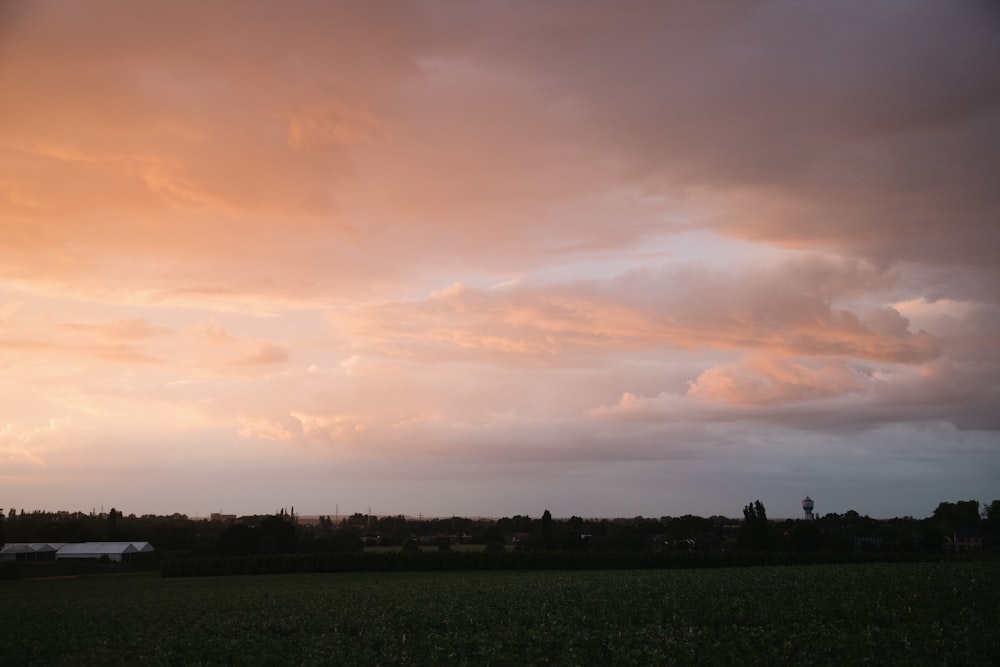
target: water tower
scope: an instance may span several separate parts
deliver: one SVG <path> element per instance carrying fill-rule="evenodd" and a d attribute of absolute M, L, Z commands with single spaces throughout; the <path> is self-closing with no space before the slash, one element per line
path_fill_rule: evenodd
<path fill-rule="evenodd" d="M 813 500 L 808 496 L 802 501 L 802 505 L 804 512 L 806 520 L 813 520 L 814 518 L 813 512 L 814 504 Z"/>

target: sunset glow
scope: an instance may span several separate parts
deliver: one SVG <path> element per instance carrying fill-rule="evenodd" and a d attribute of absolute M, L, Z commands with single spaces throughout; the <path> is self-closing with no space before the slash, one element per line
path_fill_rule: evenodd
<path fill-rule="evenodd" d="M 401 2 L 320 3 L 86 2 L 44 1 L 0 3 L 0 501 L 0 507 L 81 510 L 114 506 L 128 513 L 265 513 L 293 505 L 300 514 L 371 511 L 378 514 L 611 516 L 730 515 L 759 497 L 774 517 L 798 516 L 802 497 L 816 498 L 816 511 L 927 516 L 941 500 L 995 499 L 1000 478 L 1000 9 L 987 2 L 821 3 Z"/>

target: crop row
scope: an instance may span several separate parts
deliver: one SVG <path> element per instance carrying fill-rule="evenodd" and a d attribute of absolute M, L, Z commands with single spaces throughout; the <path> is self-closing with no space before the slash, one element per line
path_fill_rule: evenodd
<path fill-rule="evenodd" d="M 577 551 L 405 551 L 381 551 L 276 554 L 248 556 L 212 557 L 169 560 L 163 564 L 162 572 L 166 577 L 242 575 L 321 572 L 378 571 L 568 569 L 660 569 L 790 565 L 855 562 L 911 562 L 930 558 L 941 559 L 941 555 L 909 554 L 895 552 L 862 552 L 839 553 L 823 552 L 695 552 L 673 551 L 651 552 Z"/>
<path fill-rule="evenodd" d="M 832 565 L 681 570 L 367 572 L 279 576 L 172 579 L 145 575 L 5 582 L 0 590 L 0 664 L 41 665 L 98 664 L 204 665 L 437 664 L 639 664 L 893 664 L 988 665 L 1000 663 L 1000 562 L 970 562 Z"/>

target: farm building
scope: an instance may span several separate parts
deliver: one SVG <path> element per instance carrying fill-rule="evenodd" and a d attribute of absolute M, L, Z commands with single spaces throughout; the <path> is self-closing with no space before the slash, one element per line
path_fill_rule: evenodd
<path fill-rule="evenodd" d="M 153 547 L 149 542 L 142 541 L 144 542 L 131 542 L 132 546 L 136 547 L 136 553 L 143 553 L 155 551 Z"/>
<path fill-rule="evenodd" d="M 0 552 L 0 560 L 5 561 L 33 561 L 54 560 L 57 552 L 63 545 L 63 543 L 12 543 L 4 545 Z"/>
<path fill-rule="evenodd" d="M 95 542 L 73 543 L 7 543 L 0 551 L 0 560 L 33 561 L 47 560 L 86 559 L 99 560 L 104 559 L 116 562 L 128 561 L 134 553 L 154 552 L 153 546 L 148 542 Z"/>
<path fill-rule="evenodd" d="M 128 560 L 133 554 L 139 551 L 131 542 L 86 542 L 82 543 L 67 544 L 57 551 L 56 560 L 79 559 L 89 559 L 96 560 L 105 559 L 116 562 Z"/>

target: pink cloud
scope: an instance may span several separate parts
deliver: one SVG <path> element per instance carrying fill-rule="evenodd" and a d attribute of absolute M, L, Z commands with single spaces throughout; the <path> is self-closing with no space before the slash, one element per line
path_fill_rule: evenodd
<path fill-rule="evenodd" d="M 633 272 L 607 280 L 540 286 L 518 285 L 488 290 L 454 287 L 424 300 L 366 306 L 330 319 L 332 325 L 349 334 L 359 348 L 387 356 L 428 360 L 454 359 L 553 365 L 581 363 L 612 351 L 666 348 L 762 349 L 786 354 L 844 356 L 903 363 L 917 363 L 937 357 L 940 345 L 930 333 L 910 331 L 906 319 L 888 307 L 862 314 L 833 303 L 859 295 L 865 282 L 877 290 L 886 280 L 876 272 L 860 272 L 850 264 L 838 265 L 817 260 L 796 262 L 738 276 L 692 268 L 661 272 Z M 820 278 L 814 277 L 816 264 L 825 267 Z"/>
<path fill-rule="evenodd" d="M 843 360 L 814 362 L 792 359 L 755 356 L 735 364 L 714 367 L 705 371 L 692 383 L 687 395 L 702 399 L 717 400 L 736 405 L 762 405 L 795 401 L 822 399 L 854 393 L 862 393 L 867 390 L 870 378 L 865 374 L 851 369 Z"/>
<path fill-rule="evenodd" d="M 288 361 L 288 351 L 282 347 L 266 342 L 257 342 L 249 344 L 247 351 L 243 354 L 227 361 L 226 365 L 243 366 L 253 366 L 277 364 Z"/>
<path fill-rule="evenodd" d="M 745 475 L 768 486 L 789 459 L 816 475 L 853 467 L 852 448 L 890 452 L 883 461 L 968 457 L 957 488 L 978 474 L 995 488 L 1000 270 L 996 261 L 1000 211 L 993 174 L 1000 173 L 1000 51 L 996 10 L 984 3 L 736 3 L 722 11 L 705 3 L 650 3 L 623 9 L 604 2 L 247 5 L 235 13 L 223 5 L 185 1 L 138 6 L 99 0 L 84 6 L 41 0 L 0 9 L 0 126 L 0 421 L 34 437 L 25 449 L 10 431 L 0 445 L 19 493 L 54 493 L 69 480 L 162 479 L 160 469 L 211 474 L 237 461 L 246 480 L 310 477 L 320 497 L 347 461 L 391 487 L 420 496 L 438 485 L 406 481 L 468 476 L 470 488 L 499 497 L 531 476 L 558 478 L 561 491 L 602 488 L 608 499 L 631 496 L 635 479 L 646 479 L 649 498 L 662 498 L 665 479 L 727 489 Z M 46 432 L 53 415 L 71 415 L 73 426 Z M 871 488 L 895 474 L 887 462 Z"/>
<path fill-rule="evenodd" d="M 144 319 L 134 318 L 135 319 L 118 320 L 101 324 L 67 323 L 60 325 L 60 327 L 74 333 L 81 334 L 93 333 L 105 338 L 127 340 L 143 340 L 171 334 L 173 332 L 169 328 L 155 325 Z"/>
<path fill-rule="evenodd" d="M 252 417 L 242 417 L 238 432 L 242 438 L 268 440 L 282 442 L 292 442 L 301 437 L 301 429 L 296 429 L 278 421 Z"/>

